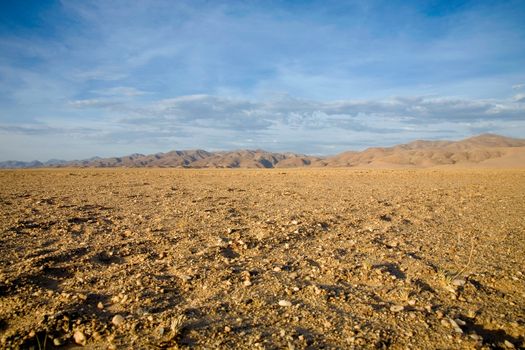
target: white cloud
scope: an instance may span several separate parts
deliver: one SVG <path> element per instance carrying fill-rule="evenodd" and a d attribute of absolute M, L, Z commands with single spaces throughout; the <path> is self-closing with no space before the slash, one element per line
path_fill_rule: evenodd
<path fill-rule="evenodd" d="M 126 78 L 127 75 L 124 73 L 119 73 L 118 68 L 104 67 L 105 68 L 100 68 L 84 70 L 78 71 L 74 69 L 70 76 L 74 80 L 76 80 L 81 82 L 86 81 L 92 80 L 109 81 L 117 81 Z"/>
<path fill-rule="evenodd" d="M 77 100 L 69 101 L 69 105 L 76 108 L 103 108 L 112 107 L 118 104 L 119 104 L 119 102 L 115 100 L 111 99 L 80 99 L 82 100 Z"/>
<path fill-rule="evenodd" d="M 119 96 L 130 97 L 144 95 L 148 94 L 149 93 L 133 87 L 123 86 L 118 86 L 114 87 L 103 89 L 94 90 L 93 93 L 100 95 L 109 96 Z"/>
<path fill-rule="evenodd" d="M 513 98 L 514 101 L 517 102 L 525 102 L 525 93 L 518 93 L 520 94 L 516 94 Z"/>

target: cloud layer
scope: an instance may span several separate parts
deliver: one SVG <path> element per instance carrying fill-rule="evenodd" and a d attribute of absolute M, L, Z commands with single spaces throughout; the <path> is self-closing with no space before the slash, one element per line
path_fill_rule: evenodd
<path fill-rule="evenodd" d="M 351 100 L 319 101 L 293 98 L 285 95 L 262 101 L 206 95 L 189 95 L 143 103 L 133 103 L 113 97 L 99 100 L 75 100 L 68 103 L 70 108 L 81 114 L 104 115 L 104 121 L 76 120 L 67 126 L 61 121 L 28 125 L 6 124 L 0 125 L 0 132 L 23 137 L 51 137 L 55 139 L 74 140 L 83 144 L 98 144 L 103 155 L 131 153 L 137 150 L 143 152 L 176 149 L 203 148 L 209 149 L 262 148 L 278 151 L 290 151 L 315 154 L 328 154 L 375 145 L 389 145 L 417 138 L 452 138 L 457 139 L 483 132 L 497 132 L 512 136 L 521 136 L 525 126 L 525 103 L 515 99 L 503 100 L 476 100 L 455 98 L 429 97 L 394 98 L 381 100 Z M 110 147 L 110 152 L 103 147 Z"/>

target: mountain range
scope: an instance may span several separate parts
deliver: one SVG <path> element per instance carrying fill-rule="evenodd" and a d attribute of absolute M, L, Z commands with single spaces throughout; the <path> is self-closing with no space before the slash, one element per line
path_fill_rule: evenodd
<path fill-rule="evenodd" d="M 382 168 L 411 167 L 419 168 L 439 166 L 492 167 L 525 167 L 525 139 L 511 138 L 493 134 L 483 134 L 459 141 L 427 141 L 419 140 L 391 147 L 374 147 L 359 151 L 348 151 L 336 155 L 322 157 L 291 153 L 278 153 L 261 150 L 244 150 L 211 152 L 200 150 L 173 151 L 149 155 L 135 154 L 120 157 L 104 158 L 96 157 L 84 160 L 66 161 L 53 159 L 46 162 L 34 161 L 28 162 L 12 161 L 0 162 L 0 168 L 82 167 L 170 167 L 193 168 L 281 168 L 304 167 L 378 167 Z"/>

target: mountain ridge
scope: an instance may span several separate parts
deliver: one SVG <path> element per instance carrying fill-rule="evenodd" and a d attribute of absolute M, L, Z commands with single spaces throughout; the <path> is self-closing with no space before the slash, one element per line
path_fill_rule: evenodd
<path fill-rule="evenodd" d="M 53 159 L 46 162 L 35 161 L 27 162 L 12 161 L 0 162 L 0 168 L 33 168 L 56 167 L 168 167 L 191 168 L 279 168 L 302 167 L 424 167 L 461 165 L 465 166 L 514 167 L 525 167 L 525 139 L 512 138 L 494 134 L 483 134 L 456 141 L 440 140 L 436 141 L 418 140 L 389 147 L 371 147 L 361 151 L 347 151 L 331 156 L 314 156 L 289 152 L 270 152 L 258 149 L 254 150 L 244 149 L 229 151 L 210 152 L 202 149 L 184 150 L 177 150 L 147 155 L 136 153 L 124 156 L 103 158 L 95 157 L 83 160 L 65 161 Z"/>

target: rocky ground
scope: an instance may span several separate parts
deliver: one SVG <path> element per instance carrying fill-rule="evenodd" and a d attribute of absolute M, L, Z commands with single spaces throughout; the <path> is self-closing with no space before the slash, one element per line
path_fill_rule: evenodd
<path fill-rule="evenodd" d="M 322 348 L 463 349 L 520 348 L 525 346 L 525 170 L 361 170 L 357 169 L 229 170 L 116 169 L 4 170 L 0 174 L 0 348 L 52 349 L 57 348 L 195 348 L 286 349 Z"/>

